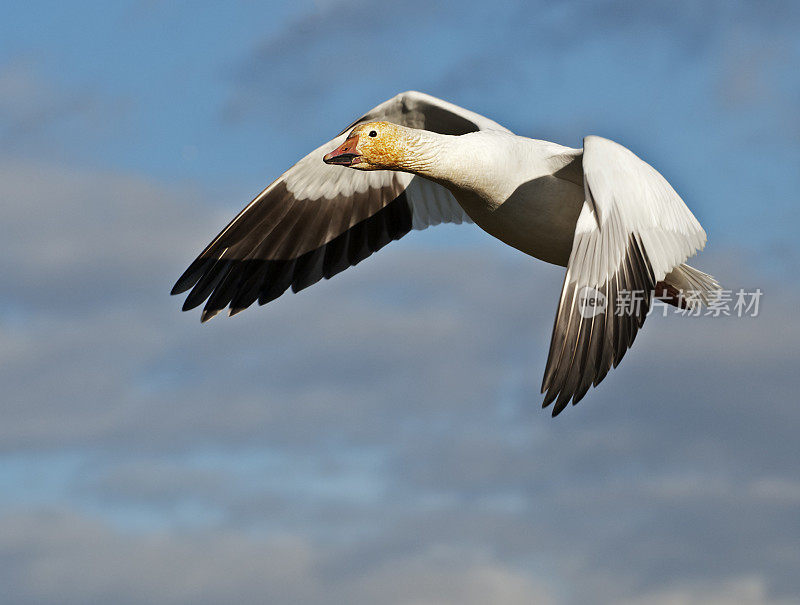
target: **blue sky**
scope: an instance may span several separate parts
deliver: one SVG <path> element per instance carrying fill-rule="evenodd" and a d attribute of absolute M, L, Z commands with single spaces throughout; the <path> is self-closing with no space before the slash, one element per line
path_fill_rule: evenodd
<path fill-rule="evenodd" d="M 0 30 L 0 229 L 5 245 L 0 264 L 0 558 L 0 581 L 9 603 L 213 603 L 225 601 L 288 603 L 790 603 L 800 599 L 800 490 L 797 393 L 798 195 L 800 188 L 800 12 L 794 2 L 629 2 L 389 3 L 320 1 L 288 3 L 43 2 L 10 8 Z M 693 262 L 732 289 L 760 287 L 765 293 L 759 318 L 652 318 L 623 363 L 579 405 L 554 420 L 540 410 L 538 391 L 563 271 L 508 249 L 471 226 L 442 227 L 410 235 L 333 280 L 234 317 L 201 324 L 166 293 L 190 259 L 246 201 L 283 170 L 375 104 L 405 89 L 423 90 L 482 113 L 525 135 L 577 146 L 586 133 L 613 137 L 649 161 L 673 183 L 709 232 L 709 247 Z"/>

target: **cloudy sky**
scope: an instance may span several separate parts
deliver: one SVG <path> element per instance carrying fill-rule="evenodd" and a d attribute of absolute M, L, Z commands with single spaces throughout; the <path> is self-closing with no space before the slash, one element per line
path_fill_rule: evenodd
<path fill-rule="evenodd" d="M 800 376 L 797 359 L 800 252 L 796 232 L 800 183 L 800 11 L 796 2 L 437 2 L 419 1 L 175 2 L 17 2 L 0 24 L 0 370 L 0 582 L 3 604 L 286 603 L 330 604 L 782 604 L 800 601 Z M 407 88 L 427 91 L 490 116 L 521 134 L 579 147 L 585 133 L 613 137 L 651 162 L 673 183 L 709 232 L 709 246 L 692 264 L 717 276 L 727 288 L 764 291 L 758 318 L 652 317 L 622 365 L 580 403 L 554 420 L 540 409 L 540 383 L 563 272 L 503 246 L 469 225 L 416 232 L 333 280 L 235 316 L 202 324 L 167 293 L 188 262 L 244 203 L 289 165 L 377 103 Z"/>

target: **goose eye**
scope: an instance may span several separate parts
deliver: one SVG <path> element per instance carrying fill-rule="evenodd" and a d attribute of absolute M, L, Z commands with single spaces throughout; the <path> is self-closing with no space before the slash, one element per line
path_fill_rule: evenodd
<path fill-rule="evenodd" d="M 375 137 L 377 136 L 377 132 L 375 130 L 371 130 L 369 133 L 370 138 L 371 137 Z"/>

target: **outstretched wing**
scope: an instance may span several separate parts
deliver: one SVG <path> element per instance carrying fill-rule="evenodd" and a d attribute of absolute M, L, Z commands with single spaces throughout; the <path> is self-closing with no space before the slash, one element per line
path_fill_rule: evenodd
<path fill-rule="evenodd" d="M 182 310 L 189 310 L 206 302 L 201 319 L 206 321 L 228 306 L 232 315 L 255 303 L 264 304 L 278 297 L 290 287 L 296 292 L 358 263 L 393 240 L 398 239 L 410 231 L 441 223 L 459 223 L 469 220 L 450 192 L 443 187 L 423 178 L 400 172 L 348 170 L 323 163 L 322 157 L 340 145 L 353 125 L 366 121 L 383 120 L 445 134 L 463 134 L 483 129 L 507 130 L 489 119 L 426 94 L 411 91 L 400 94 L 374 108 L 333 139 L 303 158 L 266 188 L 235 217 L 190 265 L 173 287 L 172 295 L 189 291 Z"/>
<path fill-rule="evenodd" d="M 621 360 L 644 322 L 655 286 L 669 272 L 704 246 L 707 234 L 668 182 L 653 168 L 621 145 L 597 136 L 584 138 L 583 167 L 585 199 L 576 227 L 571 254 L 558 307 L 542 389 L 546 393 L 543 408 L 554 402 L 553 415 L 560 413 L 572 398 L 573 404 L 581 399 L 591 385 L 597 385 Z"/>

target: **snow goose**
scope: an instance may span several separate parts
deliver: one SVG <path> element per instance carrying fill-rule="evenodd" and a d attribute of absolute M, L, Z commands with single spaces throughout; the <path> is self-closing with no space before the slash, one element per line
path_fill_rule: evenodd
<path fill-rule="evenodd" d="M 682 263 L 705 245 L 706 233 L 678 195 L 658 172 L 621 145 L 597 136 L 586 136 L 582 150 L 518 136 L 488 118 L 420 92 L 404 92 L 374 108 L 342 131 L 337 137 L 307 155 L 255 197 L 202 252 L 173 286 L 173 295 L 190 290 L 182 309 L 187 310 L 205 303 L 201 321 L 208 320 L 228 306 L 231 316 L 254 303 L 265 304 L 291 289 L 296 292 L 356 264 L 390 242 L 412 231 L 441 223 L 474 222 L 491 235 L 529 255 L 567 268 L 556 317 L 542 388 L 545 408 L 553 402 L 554 417 L 571 401 L 575 404 L 619 363 L 645 319 L 655 290 L 679 307 L 710 302 L 720 287 L 713 278 Z M 639 298 L 622 313 L 616 301 Z"/>

